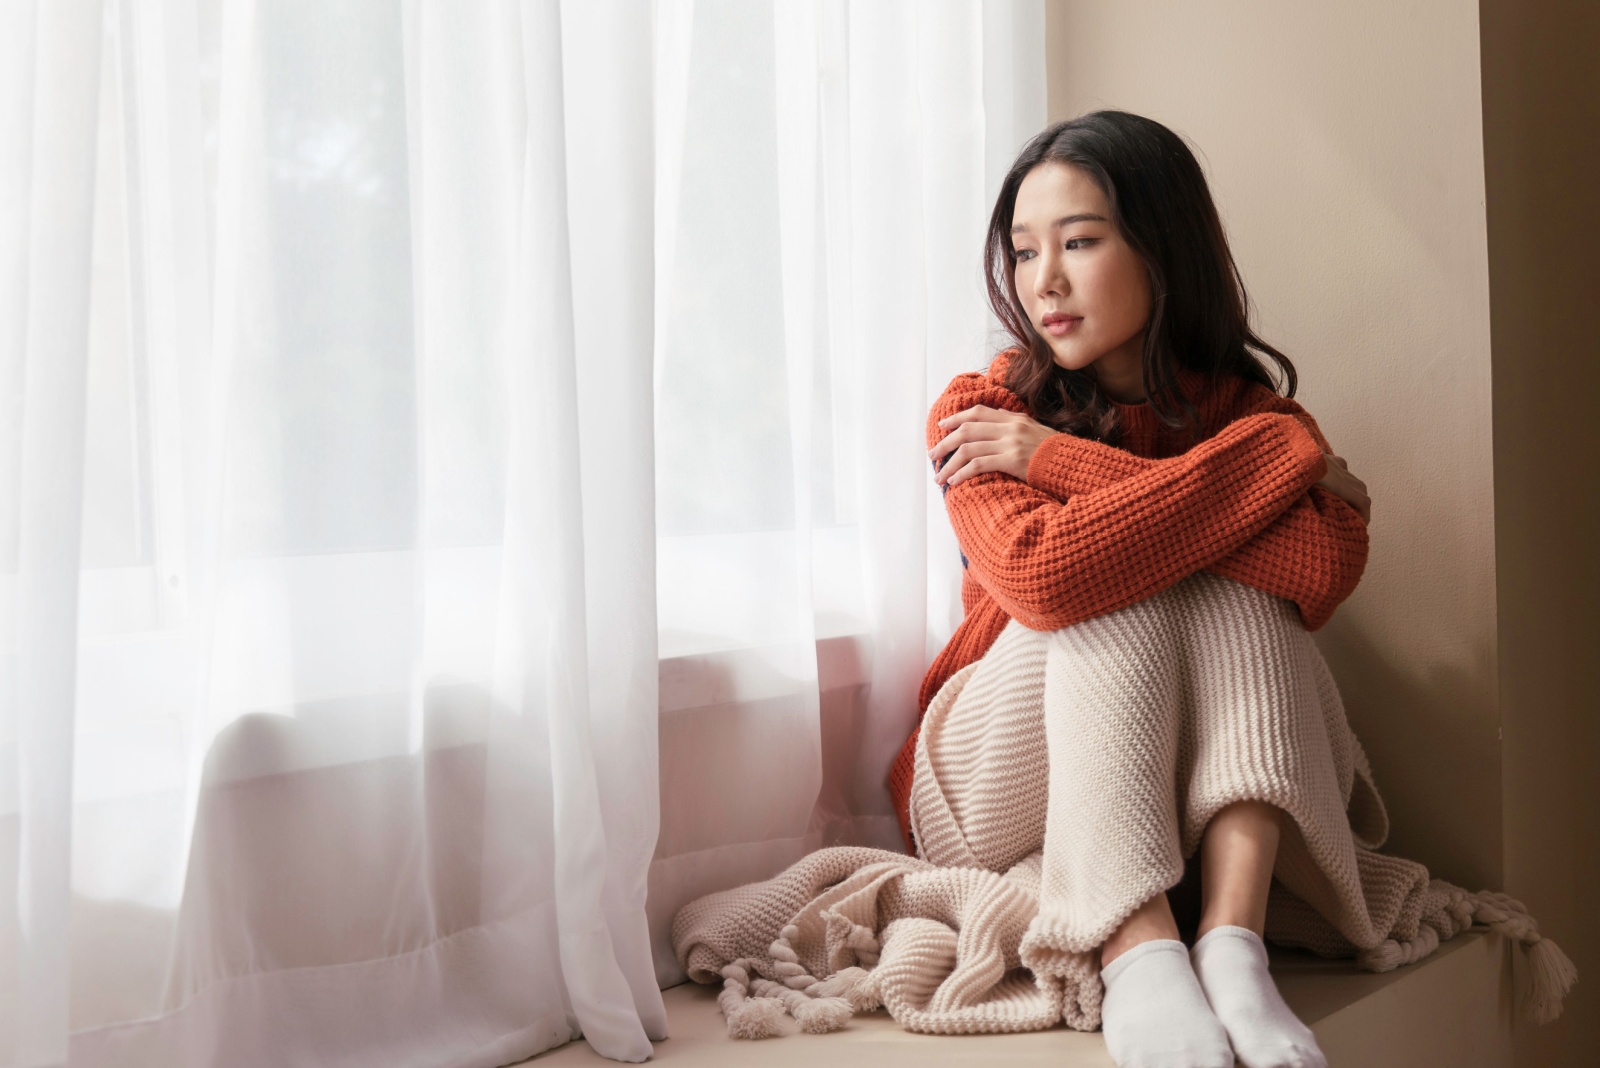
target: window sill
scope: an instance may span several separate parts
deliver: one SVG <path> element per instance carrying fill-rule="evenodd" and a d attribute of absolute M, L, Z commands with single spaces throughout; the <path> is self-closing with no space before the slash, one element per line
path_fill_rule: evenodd
<path fill-rule="evenodd" d="M 1271 969 L 1286 1001 L 1314 1032 L 1331 1065 L 1357 1064 L 1370 1068 L 1402 1068 L 1422 1064 L 1447 1064 L 1457 1068 L 1507 1068 L 1511 1063 L 1511 960 L 1509 944 L 1499 936 L 1480 928 L 1460 935 L 1420 962 L 1381 975 L 1362 971 L 1349 961 L 1326 961 L 1298 951 L 1271 950 Z M 836 1068 L 998 1063 L 1073 1068 L 1114 1068 L 1100 1032 L 1050 1031 L 1005 1035 L 930 1036 L 903 1031 L 884 1011 L 856 1016 L 841 1032 L 825 1035 L 792 1034 L 759 1045 L 759 1060 L 774 1067 L 811 1065 L 824 1061 Z M 710 1067 L 748 1064 L 757 1047 L 728 1037 L 716 1001 L 719 988 L 688 983 L 664 991 L 670 1040 L 655 1044 L 657 1058 Z M 553 1067 L 607 1063 L 580 1040 L 524 1063 Z"/>

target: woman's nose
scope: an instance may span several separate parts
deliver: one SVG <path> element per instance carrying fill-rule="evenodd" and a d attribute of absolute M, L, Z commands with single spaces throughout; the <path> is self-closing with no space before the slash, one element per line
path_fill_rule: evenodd
<path fill-rule="evenodd" d="M 1041 255 L 1038 270 L 1035 275 L 1034 287 L 1037 297 L 1052 294 L 1065 296 L 1070 288 L 1063 266 L 1062 258 L 1057 251 L 1048 250 Z"/>

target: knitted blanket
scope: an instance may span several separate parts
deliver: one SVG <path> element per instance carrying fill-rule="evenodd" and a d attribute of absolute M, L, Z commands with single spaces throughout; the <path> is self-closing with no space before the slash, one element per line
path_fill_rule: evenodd
<path fill-rule="evenodd" d="M 1009 623 L 986 655 L 949 678 L 926 710 L 917 747 L 910 816 L 922 858 L 863 848 L 829 848 L 807 856 L 773 879 L 705 896 L 680 910 L 671 932 L 679 962 L 694 981 L 725 983 L 720 1000 L 735 1038 L 782 1034 L 786 1015 L 808 1031 L 831 1031 L 856 1012 L 883 1006 L 908 1030 L 937 1033 L 1006 1032 L 1048 1028 L 1060 1020 L 1080 1031 L 1099 1027 L 1102 992 L 1097 950 L 1139 904 L 1178 882 L 1212 815 L 1237 800 L 1262 799 L 1288 812 L 1268 904 L 1266 938 L 1382 971 L 1416 961 L 1477 921 L 1502 932 L 1527 951 L 1519 1000 L 1531 1020 L 1552 1020 L 1577 973 L 1565 955 L 1540 933 L 1520 902 L 1494 892 L 1471 893 L 1435 878 L 1419 863 L 1379 853 L 1389 822 L 1362 748 L 1349 727 L 1333 677 L 1289 602 L 1223 577 L 1200 571 L 1142 602 L 1053 632 Z"/>

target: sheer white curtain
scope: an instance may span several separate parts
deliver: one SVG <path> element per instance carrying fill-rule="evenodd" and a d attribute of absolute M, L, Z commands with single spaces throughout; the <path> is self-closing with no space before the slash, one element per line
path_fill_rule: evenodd
<path fill-rule="evenodd" d="M 662 675 L 660 839 L 650 877 L 649 912 L 660 981 L 682 980 L 668 940 L 671 915 L 695 895 L 770 875 L 818 845 L 852 842 L 903 849 L 886 786 L 887 768 L 913 725 L 921 673 L 961 618 L 959 555 L 922 446 L 927 408 L 954 374 L 983 367 L 997 340 L 984 297 L 980 248 L 995 189 L 1018 148 L 1045 124 L 1043 4 L 1034 0 L 877 2 L 696 0 L 676 69 L 687 73 L 659 82 L 658 170 L 658 257 L 672 250 L 658 280 L 657 457 Z"/>
<path fill-rule="evenodd" d="M 912 718 L 920 672 L 959 614 L 957 557 L 919 445 L 931 395 L 989 351 L 977 250 L 997 170 L 1044 119 L 1040 0 L 882 4 L 615 0 L 444 5 L 422 0 L 37 0 L 0 6 L 0 1065 L 500 1065 L 582 1035 L 605 1055 L 638 1061 L 666 1031 L 657 984 L 675 978 L 664 925 L 688 896 L 770 873 L 820 843 L 896 841 L 883 775 Z"/>
<path fill-rule="evenodd" d="M 651 27 L 632 4 L 505 4 L 52 2 L 6 7 L 4 323 L 3 666 L 0 694 L 0 1063 L 11 1065 L 502 1065 L 582 1034 L 607 1056 L 640 1061 L 666 1029 L 644 924 L 645 877 L 656 834 L 657 649 L 653 594 Z"/>

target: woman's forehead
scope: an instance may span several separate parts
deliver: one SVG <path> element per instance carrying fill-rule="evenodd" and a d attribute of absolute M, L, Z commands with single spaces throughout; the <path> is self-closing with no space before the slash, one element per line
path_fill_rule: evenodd
<path fill-rule="evenodd" d="M 1019 187 L 1013 213 L 1012 233 L 1036 233 L 1082 221 L 1109 221 L 1110 213 L 1106 195 L 1083 168 L 1052 161 L 1037 166 L 1025 176 Z"/>

